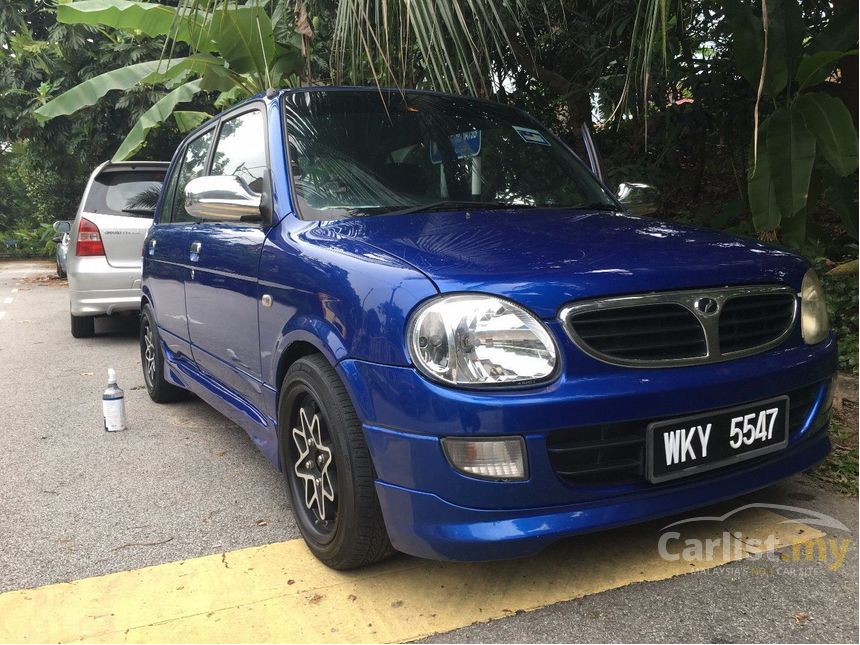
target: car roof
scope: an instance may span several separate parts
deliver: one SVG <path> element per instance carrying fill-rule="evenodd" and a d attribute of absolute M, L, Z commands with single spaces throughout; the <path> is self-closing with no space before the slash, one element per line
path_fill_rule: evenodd
<path fill-rule="evenodd" d="M 127 161 L 117 162 L 107 161 L 101 167 L 101 171 L 110 170 L 125 170 L 148 169 L 164 169 L 166 170 L 169 165 L 169 161 Z"/>

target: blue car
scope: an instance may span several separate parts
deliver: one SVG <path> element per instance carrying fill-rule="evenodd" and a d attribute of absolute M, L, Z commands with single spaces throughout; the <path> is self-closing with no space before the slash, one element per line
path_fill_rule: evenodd
<path fill-rule="evenodd" d="M 144 249 L 140 347 L 147 389 L 154 402 L 166 402 L 192 392 L 241 426 L 285 478 L 297 524 L 314 555 L 340 570 L 374 563 L 394 550 L 433 559 L 488 560 L 530 555 L 565 537 L 671 514 L 747 493 L 813 467 L 825 457 L 836 351 L 820 285 L 806 259 L 749 239 L 637 216 L 603 186 L 568 147 L 526 113 L 497 103 L 427 92 L 347 88 L 314 88 L 267 92 L 226 112 L 189 134 L 175 154 Z"/>

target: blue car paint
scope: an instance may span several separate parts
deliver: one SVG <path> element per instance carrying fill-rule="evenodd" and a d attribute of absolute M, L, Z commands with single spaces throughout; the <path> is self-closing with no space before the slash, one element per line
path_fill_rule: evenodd
<path fill-rule="evenodd" d="M 666 515 L 757 489 L 815 465 L 829 450 L 823 404 L 836 363 L 835 340 L 806 346 L 797 327 L 782 345 L 764 353 L 719 364 L 669 369 L 629 369 L 600 362 L 582 352 L 564 333 L 557 318 L 559 307 L 580 298 L 673 289 L 749 284 L 786 284 L 797 290 L 808 265 L 802 258 L 770 246 L 708 230 L 605 212 L 538 211 L 460 211 L 321 222 L 302 221 L 293 210 L 280 94 L 250 100 L 266 109 L 273 208 L 271 226 L 158 225 L 152 226 L 144 259 L 144 298 L 154 309 L 165 354 L 165 375 L 170 382 L 189 389 L 243 428 L 278 469 L 277 399 L 288 356 L 298 347 L 315 349 L 330 361 L 347 388 L 363 426 L 378 478 L 376 486 L 388 531 L 396 549 L 426 557 L 469 561 L 528 555 L 565 536 Z M 763 399 L 816 383 L 819 397 L 786 450 L 741 465 L 659 485 L 574 486 L 561 480 L 549 466 L 545 437 L 550 430 L 618 421 L 669 418 Z M 411 365 L 404 334 L 410 312 L 429 297 L 456 291 L 492 292 L 518 302 L 545 320 L 558 346 L 562 367 L 559 377 L 546 384 L 521 390 L 481 392 L 455 389 L 430 382 Z M 530 479 L 519 482 L 490 482 L 467 477 L 453 470 L 442 453 L 439 436 L 522 434 L 526 440 Z M 221 250 L 211 264 L 203 267 L 188 254 L 192 236 Z M 191 272 L 208 274 L 207 292 L 190 290 Z M 272 307 L 260 306 L 263 294 L 272 296 Z"/>
<path fill-rule="evenodd" d="M 525 306 L 542 319 L 556 319 L 560 303 L 588 297 L 638 293 L 674 289 L 716 287 L 729 285 L 786 283 L 797 289 L 808 266 L 802 258 L 771 246 L 700 228 L 604 212 L 471 210 L 467 212 L 437 212 L 398 217 L 375 217 L 325 222 L 310 237 L 328 236 L 360 240 L 419 269 L 433 281 L 441 292 L 474 291 L 500 294 Z"/>

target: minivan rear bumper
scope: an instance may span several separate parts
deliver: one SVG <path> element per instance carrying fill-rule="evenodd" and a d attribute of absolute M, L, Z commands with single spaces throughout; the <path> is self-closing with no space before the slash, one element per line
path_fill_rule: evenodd
<path fill-rule="evenodd" d="M 115 313 L 127 311 L 139 311 L 141 303 L 141 289 L 132 290 L 118 290 L 70 292 L 70 308 L 72 316 L 84 316 L 111 315 Z"/>
<path fill-rule="evenodd" d="M 68 275 L 71 313 L 75 316 L 109 315 L 116 312 L 140 310 L 141 296 L 141 267 L 119 268 L 111 266 L 104 257 L 69 258 Z"/>

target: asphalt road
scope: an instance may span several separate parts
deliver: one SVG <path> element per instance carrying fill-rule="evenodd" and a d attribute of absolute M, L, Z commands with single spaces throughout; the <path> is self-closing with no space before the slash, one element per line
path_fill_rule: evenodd
<path fill-rule="evenodd" d="M 161 407 L 151 402 L 145 390 L 138 348 L 136 317 L 97 320 L 94 339 L 72 339 L 69 329 L 68 297 L 64 281 L 36 282 L 48 273 L 44 265 L 0 264 L 0 304 L 9 296 L 14 301 L 0 306 L 7 313 L 0 321 L 0 402 L 2 406 L 0 466 L 0 591 L 35 586 L 298 537 L 282 480 L 241 429 L 197 399 Z M 110 366 L 117 371 L 119 385 L 125 390 L 129 432 L 110 434 L 103 432 L 101 399 Z"/>
<path fill-rule="evenodd" d="M 162 407 L 150 402 L 145 390 L 138 356 L 136 317 L 97 321 L 95 339 L 75 340 L 69 334 L 66 283 L 48 279 L 50 264 L 15 262 L 0 265 L 0 592 L 32 587 L 298 538 L 280 475 L 265 460 L 242 430 L 197 400 Z M 808 508 L 832 516 L 850 528 L 847 532 L 827 529 L 828 534 L 849 542 L 845 563 L 833 572 L 829 562 L 758 563 L 749 561 L 657 582 L 645 582 L 434 636 L 427 642 L 680 642 L 858 642 L 858 498 L 839 495 L 804 475 L 738 502 L 768 502 Z M 103 432 L 100 403 L 108 366 L 116 369 L 127 399 L 129 431 L 113 434 Z"/>

